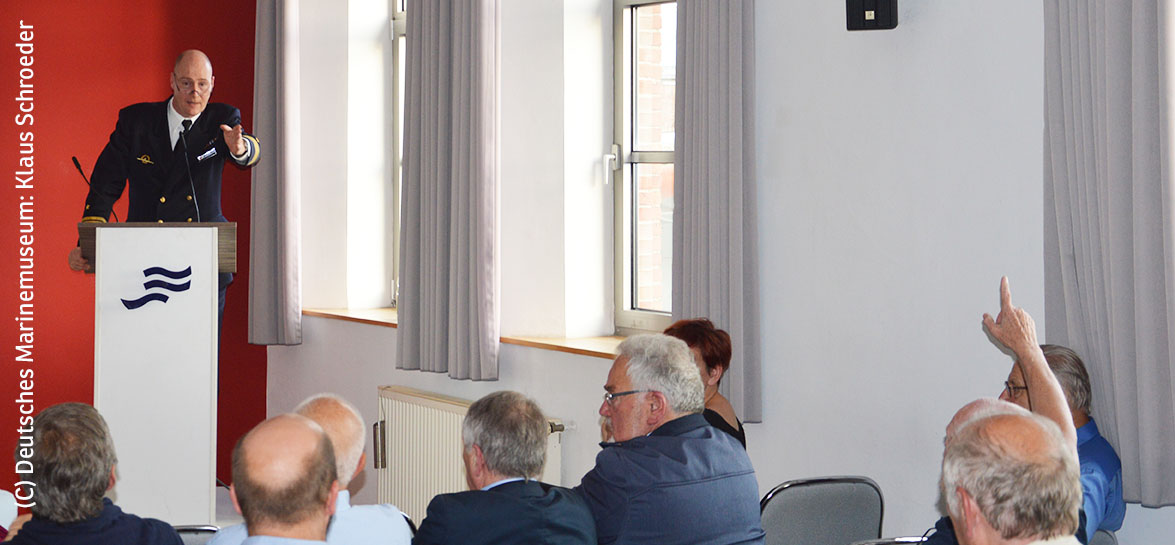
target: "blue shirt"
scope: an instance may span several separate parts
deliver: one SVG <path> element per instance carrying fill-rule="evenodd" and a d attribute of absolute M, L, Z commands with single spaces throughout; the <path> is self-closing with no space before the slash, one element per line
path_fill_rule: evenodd
<path fill-rule="evenodd" d="M 390 545 L 411 545 L 411 532 L 401 512 L 390 504 L 351 506 L 349 499 L 349 491 L 343 490 L 338 493 L 335 512 L 328 529 L 326 544 L 335 545 L 365 543 L 380 543 Z M 239 524 L 219 530 L 208 545 L 254 545 L 259 542 L 247 540 L 247 530 L 245 524 Z M 268 536 L 253 536 L 276 539 Z"/>
<path fill-rule="evenodd" d="M 1090 419 L 1088 423 L 1077 429 L 1077 443 L 1080 471 L 1080 479 L 1083 491 L 1083 506 L 1087 517 L 1086 532 L 1090 537 L 1099 529 L 1117 531 L 1122 525 L 1126 508 L 1123 495 L 1120 459 L 1111 446 L 1100 434 L 1094 420 Z"/>
<path fill-rule="evenodd" d="M 270 536 L 253 536 L 245 539 L 243 545 L 316 545 L 326 543 L 322 541 L 313 541 L 290 538 Z"/>

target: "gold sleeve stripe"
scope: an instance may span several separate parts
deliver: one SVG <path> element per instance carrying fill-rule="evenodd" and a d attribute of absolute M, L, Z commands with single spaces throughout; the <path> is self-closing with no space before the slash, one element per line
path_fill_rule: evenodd
<path fill-rule="evenodd" d="M 249 156 L 244 166 L 254 166 L 259 160 L 261 150 L 259 140 L 254 136 L 246 134 L 244 137 L 249 143 L 251 148 Z"/>
<path fill-rule="evenodd" d="M 82 218 L 82 223 L 107 223 L 107 219 L 99 216 L 86 216 Z"/>

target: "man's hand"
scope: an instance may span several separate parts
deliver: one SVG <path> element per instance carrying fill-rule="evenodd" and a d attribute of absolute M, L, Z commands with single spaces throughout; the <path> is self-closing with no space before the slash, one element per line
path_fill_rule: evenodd
<path fill-rule="evenodd" d="M 1004 276 L 1001 281 L 1000 289 L 1001 309 L 996 319 L 993 320 L 990 314 L 985 313 L 983 317 L 983 324 L 993 337 L 1021 358 L 1035 350 L 1039 350 L 1034 322 L 1030 315 L 1022 309 L 1012 305 L 1008 278 Z"/>
<path fill-rule="evenodd" d="M 82 255 L 80 247 L 76 247 L 70 251 L 68 255 L 68 261 L 70 269 L 77 271 L 87 271 L 91 270 L 91 266 L 87 260 Z"/>
<path fill-rule="evenodd" d="M 224 123 L 219 126 L 223 133 L 225 142 L 230 151 L 233 155 L 240 156 L 246 153 L 248 148 L 244 140 L 242 128 L 240 124 L 230 127 Z"/>
<path fill-rule="evenodd" d="M 994 339 L 1013 351 L 1021 369 L 1030 400 L 1030 410 L 1052 421 L 1058 426 L 1073 457 L 1077 460 L 1076 433 L 1069 407 L 1060 383 L 1049 367 L 1037 340 L 1034 321 L 1026 311 L 1012 305 L 1008 278 L 1004 276 L 1000 282 L 1001 310 L 995 321 L 985 312 L 982 322 Z"/>

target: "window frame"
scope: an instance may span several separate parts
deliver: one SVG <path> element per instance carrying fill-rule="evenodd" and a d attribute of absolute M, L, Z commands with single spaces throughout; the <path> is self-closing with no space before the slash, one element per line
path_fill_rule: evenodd
<path fill-rule="evenodd" d="M 390 308 L 398 308 L 400 257 L 402 168 L 403 164 L 403 102 L 405 98 L 401 90 L 404 84 L 405 68 L 401 60 L 406 52 L 402 52 L 400 38 L 406 38 L 403 46 L 406 50 L 407 22 L 405 0 L 394 0 L 393 5 L 393 13 L 389 22 L 391 49 L 391 118 L 389 126 L 392 153 L 392 162 L 390 170 L 392 220 L 391 261 L 390 290 L 392 297 L 389 304 Z"/>
<path fill-rule="evenodd" d="M 674 164 L 675 151 L 633 151 L 633 98 L 631 92 L 635 70 L 633 66 L 633 41 L 631 37 L 631 16 L 638 7 L 660 4 L 676 4 L 676 0 L 613 0 L 613 111 L 613 159 L 610 177 L 613 182 L 613 242 L 614 315 L 615 329 L 618 334 L 630 334 L 662 331 L 672 323 L 672 313 L 633 308 L 632 299 L 634 262 L 631 221 L 631 184 L 635 182 L 630 175 L 639 164 Z"/>

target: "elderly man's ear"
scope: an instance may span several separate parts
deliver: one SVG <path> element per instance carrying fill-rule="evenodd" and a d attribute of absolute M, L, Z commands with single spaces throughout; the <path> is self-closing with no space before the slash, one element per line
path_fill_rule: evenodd
<path fill-rule="evenodd" d="M 112 466 L 109 478 L 108 486 L 107 491 L 111 490 L 115 486 L 116 480 L 116 473 L 117 465 Z"/>
<path fill-rule="evenodd" d="M 335 480 L 331 486 L 326 506 L 328 514 L 332 517 L 336 512 L 337 503 L 336 505 L 337 496 L 340 490 L 340 485 L 338 480 Z"/>
<path fill-rule="evenodd" d="M 647 419 L 647 424 L 653 426 L 657 426 L 664 422 L 668 414 L 668 403 L 667 399 L 662 392 L 657 391 L 650 392 L 645 401 L 648 405 L 649 412 Z"/>

